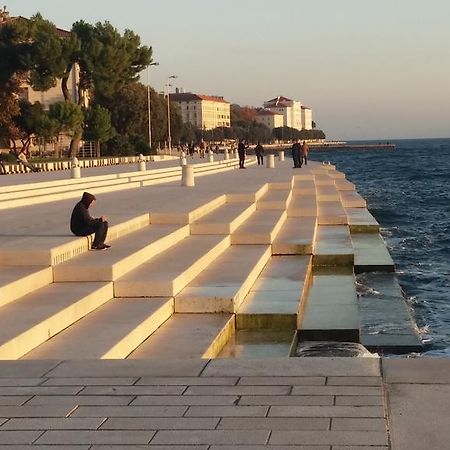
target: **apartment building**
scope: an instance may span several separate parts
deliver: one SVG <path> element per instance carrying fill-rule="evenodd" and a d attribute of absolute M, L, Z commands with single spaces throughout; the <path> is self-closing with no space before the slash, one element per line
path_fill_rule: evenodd
<path fill-rule="evenodd" d="M 270 129 L 278 128 L 283 126 L 284 118 L 283 114 L 277 113 L 267 109 L 262 109 L 256 114 L 255 119 L 256 122 L 264 125 Z"/>
<path fill-rule="evenodd" d="M 171 103 L 176 103 L 180 109 L 182 119 L 184 123 L 190 123 L 200 129 L 207 130 L 213 129 L 219 127 L 230 127 L 230 103 L 224 100 L 223 97 L 203 95 L 204 94 L 184 93 L 178 91 L 175 93 L 171 93 L 169 96 Z"/>
<path fill-rule="evenodd" d="M 277 97 L 264 102 L 264 108 L 278 114 L 283 115 L 283 125 L 289 127 L 294 128 L 299 130 L 304 129 L 312 129 L 312 109 L 303 106 L 300 101 L 293 100 L 282 96 Z"/>

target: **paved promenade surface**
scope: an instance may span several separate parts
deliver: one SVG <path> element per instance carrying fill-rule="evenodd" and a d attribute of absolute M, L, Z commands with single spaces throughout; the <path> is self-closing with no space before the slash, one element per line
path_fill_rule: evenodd
<path fill-rule="evenodd" d="M 0 361 L 0 449 L 22 450 L 31 448 L 81 450 L 94 449 L 141 450 L 145 448 L 175 450 L 383 450 L 444 450 L 449 449 L 450 361 L 434 359 L 319 358 L 269 358 L 262 360 L 222 359 L 87 361 Z"/>
<path fill-rule="evenodd" d="M 137 450 L 145 449 L 164 450 L 387 450 L 446 450 L 450 448 L 450 361 L 442 359 L 316 358 L 227 359 L 172 358 L 168 354 L 166 359 L 90 360 L 34 360 L 0 361 L 0 449 Z M 107 213 L 112 224 L 146 213 L 189 212 L 215 198 L 227 187 L 227 193 L 255 192 L 264 182 L 281 183 L 291 177 L 290 160 L 272 170 L 252 166 L 246 171 L 233 170 L 220 175 L 220 183 L 215 175 L 197 178 L 195 190 L 180 187 L 178 182 L 136 189 L 100 194 L 94 214 Z M 68 219 L 75 199 L 54 202 L 0 211 L 0 243 L 9 242 L 22 250 L 23 237 L 27 235 L 30 248 L 39 240 L 51 236 L 73 239 L 68 230 Z M 2 177 L 0 183 L 9 183 L 14 178 L 17 183 L 43 181 L 68 174 L 53 172 Z M 92 174 L 104 173 L 112 168 L 89 169 Z"/>

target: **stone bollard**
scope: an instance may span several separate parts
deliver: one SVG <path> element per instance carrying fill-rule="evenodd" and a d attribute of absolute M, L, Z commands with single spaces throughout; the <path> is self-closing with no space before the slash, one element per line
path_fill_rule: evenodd
<path fill-rule="evenodd" d="M 209 160 L 209 164 L 210 163 L 214 162 L 214 155 L 212 151 L 209 151 L 209 157 L 208 155 Z"/>
<path fill-rule="evenodd" d="M 275 159 L 273 154 L 269 154 L 266 159 L 266 167 L 271 169 L 275 168 Z"/>
<path fill-rule="evenodd" d="M 229 155 L 228 150 L 226 147 L 224 150 L 224 160 L 228 160 L 229 159 Z"/>
<path fill-rule="evenodd" d="M 141 171 L 146 171 L 146 163 L 144 158 L 142 154 L 139 154 L 138 161 L 138 170 Z"/>
<path fill-rule="evenodd" d="M 182 151 L 180 155 L 180 166 L 185 166 L 187 164 L 186 155 L 184 151 Z"/>
<path fill-rule="evenodd" d="M 279 161 L 284 161 L 285 159 L 285 155 L 283 150 L 280 150 L 278 155 L 279 157 Z"/>
<path fill-rule="evenodd" d="M 186 165 L 182 166 L 182 171 L 181 186 L 191 187 L 196 185 L 195 184 L 194 167 L 191 165 Z"/>
<path fill-rule="evenodd" d="M 71 178 L 81 178 L 81 172 L 78 159 L 75 157 L 74 157 L 71 162 Z"/>

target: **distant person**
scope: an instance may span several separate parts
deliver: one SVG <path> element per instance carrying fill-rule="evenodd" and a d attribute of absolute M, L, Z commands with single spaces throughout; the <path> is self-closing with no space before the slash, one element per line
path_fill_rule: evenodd
<path fill-rule="evenodd" d="M 205 156 L 206 144 L 204 140 L 202 138 L 199 144 L 200 156 L 200 158 L 204 158 Z"/>
<path fill-rule="evenodd" d="M 80 201 L 75 206 L 72 212 L 70 224 L 70 228 L 72 233 L 77 236 L 86 236 L 95 233 L 94 240 L 91 249 L 100 250 L 110 248 L 110 246 L 104 243 L 107 235 L 108 227 L 107 217 L 103 216 L 96 218 L 92 218 L 88 210 L 95 202 L 96 198 L 94 195 L 87 192 L 84 192 Z"/>
<path fill-rule="evenodd" d="M 294 165 L 294 168 L 301 168 L 302 165 L 301 160 L 301 146 L 299 142 L 299 140 L 295 140 L 295 141 L 291 148 L 293 161 Z"/>
<path fill-rule="evenodd" d="M 309 151 L 309 147 L 306 142 L 307 141 L 303 141 L 301 149 L 301 158 L 300 165 L 302 165 L 302 161 L 306 166 L 307 164 L 307 159 Z"/>
<path fill-rule="evenodd" d="M 5 164 L 5 157 L 4 157 L 2 152 L 0 152 L 0 171 L 2 175 L 6 175 L 7 173 L 6 167 Z"/>
<path fill-rule="evenodd" d="M 245 158 L 246 150 L 249 146 L 246 144 L 244 140 L 240 139 L 238 145 L 239 164 L 239 168 L 241 169 L 245 169 L 244 165 L 245 163 Z"/>
<path fill-rule="evenodd" d="M 255 148 L 255 153 L 257 157 L 258 166 L 259 165 L 263 165 L 264 149 L 259 140 Z"/>
<path fill-rule="evenodd" d="M 192 142 L 188 145 L 189 153 L 192 159 L 194 157 L 195 149 L 195 145 L 193 141 L 190 141 Z"/>
<path fill-rule="evenodd" d="M 24 152 L 22 151 L 18 154 L 17 159 L 18 157 L 18 162 L 22 164 L 24 167 L 28 168 L 33 172 L 39 172 L 39 169 L 37 168 L 27 160 L 27 158 Z"/>

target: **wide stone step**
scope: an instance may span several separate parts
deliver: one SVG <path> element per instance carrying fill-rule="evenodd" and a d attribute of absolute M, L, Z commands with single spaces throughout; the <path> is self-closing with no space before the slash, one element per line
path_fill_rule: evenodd
<path fill-rule="evenodd" d="M 261 187 L 257 188 L 250 186 L 239 186 L 239 190 L 237 192 L 227 193 L 226 198 L 227 203 L 242 203 L 240 202 L 249 203 L 254 203 L 260 198 L 268 191 L 269 187 L 269 183 L 264 183 Z"/>
<path fill-rule="evenodd" d="M 304 217 L 312 217 L 316 218 L 317 214 L 317 199 L 315 194 L 307 195 L 309 194 L 295 195 L 292 200 L 289 206 L 287 214 L 289 218 Z"/>
<path fill-rule="evenodd" d="M 55 283 L 25 296 L 5 306 L 0 309 L 0 359 L 18 359 L 36 347 L 109 300 L 113 297 L 113 288 L 112 283 Z"/>
<path fill-rule="evenodd" d="M 314 248 L 313 249 L 313 262 L 314 266 L 351 266 L 354 262 L 354 251 L 350 235 L 349 227 L 346 225 L 319 225 L 316 231 Z"/>
<path fill-rule="evenodd" d="M 311 256 L 275 256 L 270 260 L 240 307 L 236 316 L 237 329 L 296 329 L 298 309 L 307 289 L 311 268 Z"/>
<path fill-rule="evenodd" d="M 234 316 L 229 314 L 175 314 L 128 357 L 132 359 L 165 358 L 215 358 L 226 343 L 234 333 L 235 329 L 235 325 Z"/>
<path fill-rule="evenodd" d="M 112 248 L 102 252 L 94 251 L 86 253 L 54 267 L 55 282 L 76 281 L 113 281 L 169 248 L 189 235 L 189 225 L 150 225 L 142 229 L 117 240 Z"/>
<path fill-rule="evenodd" d="M 335 186 L 335 180 L 334 178 L 329 176 L 327 172 L 328 171 L 317 171 L 314 176 L 314 177 L 316 188 L 319 186 Z"/>
<path fill-rule="evenodd" d="M 335 185 L 338 191 L 355 191 L 356 188 L 354 184 L 349 181 L 345 179 L 335 179 Z"/>
<path fill-rule="evenodd" d="M 359 315 L 354 276 L 350 268 L 340 273 L 335 269 L 314 271 L 312 281 L 302 313 L 299 317 L 298 326 L 300 339 L 316 341 L 340 341 L 359 342 Z"/>
<path fill-rule="evenodd" d="M 257 210 L 283 210 L 283 211 L 287 209 L 292 197 L 292 193 L 291 189 L 270 189 L 267 193 L 257 201 L 256 206 Z"/>
<path fill-rule="evenodd" d="M 369 211 L 365 208 L 345 208 L 348 220 L 348 224 L 352 233 L 379 233 L 380 228 L 378 223 Z"/>
<path fill-rule="evenodd" d="M 352 233 L 351 238 L 355 255 L 355 259 L 354 264 L 356 273 L 373 271 L 384 272 L 395 272 L 395 266 L 383 239 L 379 234 L 373 233 Z"/>
<path fill-rule="evenodd" d="M 270 246 L 266 245 L 243 246 L 234 245 L 229 248 L 177 295 L 175 299 L 175 313 L 203 313 L 236 312 L 245 297 L 258 276 L 271 256 Z"/>
<path fill-rule="evenodd" d="M 247 245 L 257 245 L 272 244 L 287 217 L 286 211 L 270 210 L 265 210 L 261 211 L 255 211 L 246 222 L 237 229 L 231 236 L 231 242 L 234 246 L 236 244 Z"/>
<path fill-rule="evenodd" d="M 255 203 L 227 203 L 217 208 L 217 209 L 203 217 L 191 223 L 191 234 L 232 234 L 256 209 Z"/>
<path fill-rule="evenodd" d="M 111 300 L 27 354 L 21 359 L 124 359 L 143 342 L 173 314 L 173 298 L 165 298 L 142 299 L 136 298 L 125 298 Z"/>
<path fill-rule="evenodd" d="M 298 178 L 294 179 L 293 194 L 295 196 L 299 196 L 299 195 L 303 196 L 308 195 L 316 195 L 316 187 L 313 179 L 308 180 L 300 179 L 296 179 Z"/>
<path fill-rule="evenodd" d="M 340 199 L 341 203 L 344 208 L 366 208 L 366 200 L 362 197 L 355 191 L 340 191 Z"/>
<path fill-rule="evenodd" d="M 272 255 L 287 255 L 312 254 L 314 239 L 316 231 L 317 221 L 316 217 L 303 217 L 301 218 L 288 218 L 285 222 L 282 228 L 272 244 Z"/>
<path fill-rule="evenodd" d="M 173 297 L 210 264 L 230 245 L 230 236 L 197 235 L 188 237 L 175 245 L 168 250 L 121 277 L 114 282 L 114 291 L 115 297 Z"/>
<path fill-rule="evenodd" d="M 316 186 L 316 196 L 318 201 L 340 201 L 340 193 L 336 188 L 334 185 L 322 185 L 324 186 L 318 185 L 320 186 Z"/>
<path fill-rule="evenodd" d="M 67 234 L 60 235 L 48 230 L 43 231 L 41 230 L 39 235 L 19 236 L 0 236 L 0 258 L 2 265 L 35 266 L 55 266 L 82 254 L 88 252 L 94 235 L 83 237 L 77 237 L 73 235 L 68 231 Z M 142 228 L 149 224 L 149 214 L 143 214 L 123 220 L 111 226 L 108 231 L 108 243 Z"/>
<path fill-rule="evenodd" d="M 0 266 L 0 306 L 5 305 L 27 294 L 43 287 L 53 282 L 52 267 L 26 266 Z"/>
<path fill-rule="evenodd" d="M 318 214 L 318 225 L 346 225 L 348 222 L 348 218 L 345 210 L 342 205 L 340 201 L 322 201 L 318 200 L 317 212 Z"/>
<path fill-rule="evenodd" d="M 358 288 L 358 298 L 361 318 L 360 323 L 361 343 L 371 351 L 395 353 L 402 353 L 421 352 L 423 348 L 416 324 L 412 318 L 412 311 L 406 302 L 396 276 L 394 273 L 365 273 L 357 276 Z"/>

